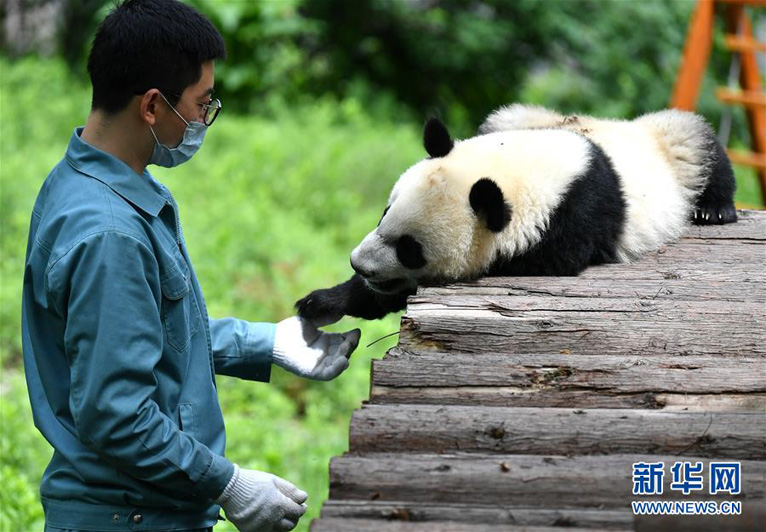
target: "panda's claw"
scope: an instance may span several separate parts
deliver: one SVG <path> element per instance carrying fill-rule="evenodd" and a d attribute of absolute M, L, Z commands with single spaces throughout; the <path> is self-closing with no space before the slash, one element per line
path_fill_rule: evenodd
<path fill-rule="evenodd" d="M 316 327 L 323 327 L 335 323 L 344 317 L 344 313 L 338 310 L 337 299 L 332 292 L 333 289 L 324 289 L 322 290 L 316 290 L 296 302 L 295 306 L 298 316 L 306 320 Z"/>
<path fill-rule="evenodd" d="M 692 222 L 697 225 L 721 225 L 736 222 L 737 220 L 736 210 L 733 204 L 719 206 L 717 205 L 712 206 L 708 205 L 698 207 L 693 211 Z"/>

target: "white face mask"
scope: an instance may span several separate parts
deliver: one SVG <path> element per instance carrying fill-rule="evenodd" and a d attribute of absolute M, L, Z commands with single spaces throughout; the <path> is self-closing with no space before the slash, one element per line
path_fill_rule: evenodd
<path fill-rule="evenodd" d="M 199 149 L 203 142 L 208 126 L 200 122 L 196 122 L 188 123 L 168 101 L 161 92 L 160 94 L 169 106 L 187 126 L 184 132 L 183 138 L 180 144 L 176 148 L 171 148 L 159 142 L 151 126 L 150 130 L 155 139 L 155 144 L 153 152 L 148 163 L 169 168 L 177 166 L 189 160 Z"/>

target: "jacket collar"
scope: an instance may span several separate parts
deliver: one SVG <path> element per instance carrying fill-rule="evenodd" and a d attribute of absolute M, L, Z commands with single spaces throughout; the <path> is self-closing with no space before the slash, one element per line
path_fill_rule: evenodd
<path fill-rule="evenodd" d="M 83 127 L 78 127 L 74 131 L 69 143 L 66 155 L 66 160 L 75 170 L 101 181 L 122 197 L 152 216 L 157 216 L 168 200 L 164 193 L 164 189 L 151 175 L 148 171 L 144 170 L 143 175 L 139 175 L 125 163 L 116 157 L 94 147 L 80 138 Z"/>

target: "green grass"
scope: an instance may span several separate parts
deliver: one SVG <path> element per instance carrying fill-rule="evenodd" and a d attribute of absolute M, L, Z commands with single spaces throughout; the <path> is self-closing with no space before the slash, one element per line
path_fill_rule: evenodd
<path fill-rule="evenodd" d="M 212 316 L 231 315 L 254 321 L 276 321 L 292 314 L 292 303 L 312 289 L 334 285 L 350 276 L 349 251 L 379 219 L 391 187 L 402 170 L 422 156 L 419 124 L 394 124 L 379 109 L 373 118 L 357 101 L 318 100 L 293 108 L 274 100 L 264 103 L 264 113 L 248 116 L 222 115 L 206 137 L 204 149 L 190 162 L 175 170 L 151 169 L 170 188 L 178 201 L 186 240 Z M 20 298 L 29 215 L 37 193 L 48 172 L 63 155 L 73 128 L 86 120 L 90 97 L 88 88 L 70 79 L 60 62 L 32 58 L 12 63 L 0 58 L 0 370 L 0 451 L 0 531 L 41 530 L 43 517 L 36 491 L 51 450 L 33 426 L 21 367 Z M 392 336 L 367 349 L 366 344 L 398 329 L 398 315 L 374 323 L 346 318 L 331 330 L 363 329 L 362 341 L 347 372 L 331 383 L 313 383 L 275 369 L 270 385 L 223 377 L 217 379 L 227 427 L 227 456 L 244 467 L 266 470 L 289 480 L 310 493 L 309 510 L 297 530 L 304 532 L 328 495 L 328 459 L 347 450 L 349 418 L 368 395 L 370 359 L 379 358 L 398 340 Z M 741 174 L 737 200 L 752 204 L 760 203 L 754 175 Z M 216 526 L 217 532 L 233 532 L 229 522 Z"/>

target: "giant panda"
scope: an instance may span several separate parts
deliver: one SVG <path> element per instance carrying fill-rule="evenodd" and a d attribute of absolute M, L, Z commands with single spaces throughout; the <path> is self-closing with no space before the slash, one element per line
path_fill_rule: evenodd
<path fill-rule="evenodd" d="M 494 111 L 479 128 L 479 135 L 460 141 L 453 140 L 444 124 L 433 118 L 426 123 L 423 137 L 427 157 L 406 170 L 396 182 L 379 224 L 351 253 L 351 264 L 356 273 L 346 282 L 329 289 L 316 290 L 296 303 L 298 315 L 321 327 L 348 315 L 371 320 L 402 309 L 418 285 L 430 285 L 489 276 L 548 275 L 573 277 L 592 264 L 632 261 L 680 237 L 689 223 L 718 224 L 737 221 L 733 201 L 735 182 L 730 162 L 709 125 L 698 115 L 674 109 L 648 114 L 631 121 L 597 119 L 585 116 L 564 116 L 540 107 L 514 105 Z"/>

